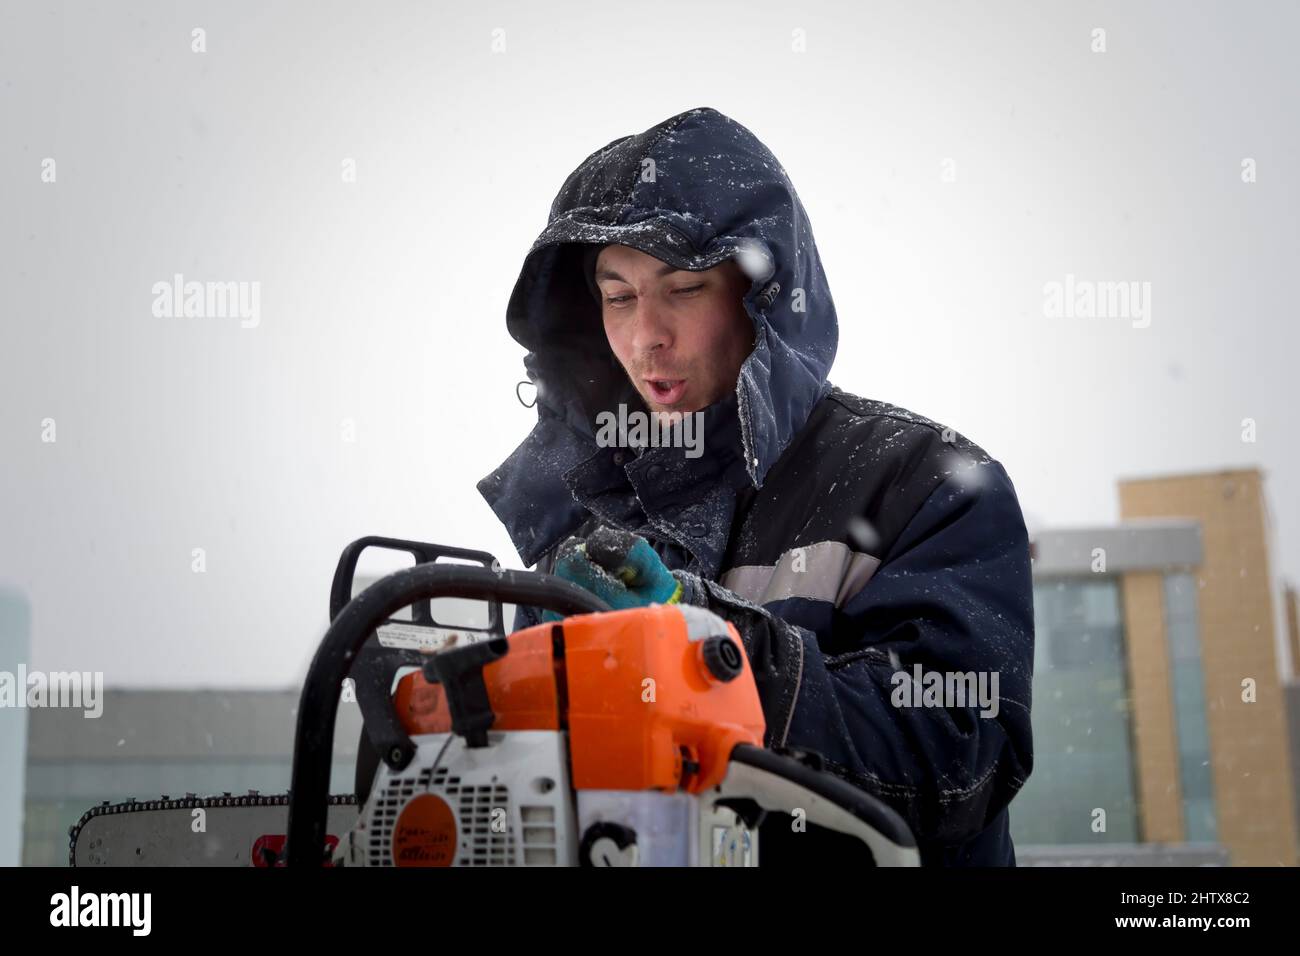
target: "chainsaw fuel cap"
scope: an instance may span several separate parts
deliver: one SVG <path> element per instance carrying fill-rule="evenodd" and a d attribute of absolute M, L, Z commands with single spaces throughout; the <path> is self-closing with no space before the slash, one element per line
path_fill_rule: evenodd
<path fill-rule="evenodd" d="M 713 680 L 723 683 L 729 682 L 740 676 L 743 671 L 743 659 L 740 650 L 729 636 L 710 636 L 700 642 L 700 657 L 707 675 Z"/>

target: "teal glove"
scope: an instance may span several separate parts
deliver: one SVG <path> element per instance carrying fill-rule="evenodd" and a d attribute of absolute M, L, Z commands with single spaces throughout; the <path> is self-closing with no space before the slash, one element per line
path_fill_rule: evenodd
<path fill-rule="evenodd" d="M 572 536 L 560 545 L 552 573 L 593 593 L 616 610 L 660 604 L 677 603 L 683 588 L 645 539 L 630 532 L 602 526 L 583 539 Z M 548 610 L 542 617 L 542 621 L 559 621 L 561 616 Z"/>

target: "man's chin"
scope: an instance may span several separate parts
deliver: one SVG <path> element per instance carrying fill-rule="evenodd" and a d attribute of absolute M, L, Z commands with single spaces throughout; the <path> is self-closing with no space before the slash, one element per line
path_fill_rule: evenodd
<path fill-rule="evenodd" d="M 670 426 L 681 422 L 686 415 L 691 413 L 678 408 L 673 409 L 652 409 L 652 413 L 657 422 L 662 426 Z"/>

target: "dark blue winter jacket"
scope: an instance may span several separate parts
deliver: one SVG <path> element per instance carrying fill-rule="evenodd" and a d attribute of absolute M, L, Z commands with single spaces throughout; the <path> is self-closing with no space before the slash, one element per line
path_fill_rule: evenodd
<path fill-rule="evenodd" d="M 538 424 L 514 453 L 478 486 L 508 530 L 524 564 L 547 570 L 558 542 L 603 523 L 642 533 L 684 584 L 685 600 L 709 607 L 738 626 L 753 668 L 767 719 L 767 746 L 819 752 L 829 769 L 890 803 L 912 827 L 925 864 L 1013 865 L 1007 806 L 1032 770 L 1030 712 L 1033 633 L 1029 543 L 1014 489 L 1002 466 L 963 436 L 901 408 L 849 395 L 826 381 L 838 345 L 836 312 L 805 211 L 777 158 L 745 127 L 710 108 L 693 109 L 594 152 L 570 175 L 552 205 L 548 224 L 526 257 L 507 309 L 508 331 L 529 351 L 524 364 L 538 392 Z M 680 447 L 604 448 L 595 439 L 597 414 L 625 405 L 644 408 L 606 343 L 599 306 L 583 273 L 584 252 L 608 243 L 629 245 L 682 269 L 702 270 L 739 256 L 753 280 L 743 303 L 756 328 L 756 345 L 741 370 L 735 393 L 704 410 L 704 455 L 691 459 Z M 989 690 L 996 676 L 996 706 L 974 698 L 978 680 Z M 535 609 L 521 608 L 516 626 L 536 622 Z M 948 695 L 927 695 L 937 676 Z"/>

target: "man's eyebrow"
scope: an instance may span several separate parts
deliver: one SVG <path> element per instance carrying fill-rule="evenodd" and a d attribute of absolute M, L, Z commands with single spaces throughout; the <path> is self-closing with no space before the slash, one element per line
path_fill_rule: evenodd
<path fill-rule="evenodd" d="M 618 281 L 627 282 L 621 275 L 610 269 L 606 268 L 595 271 L 595 280 L 606 279 L 610 279 Z M 680 271 L 689 271 L 680 269 L 669 264 L 665 264 L 656 270 L 655 276 L 661 276 Z"/>

